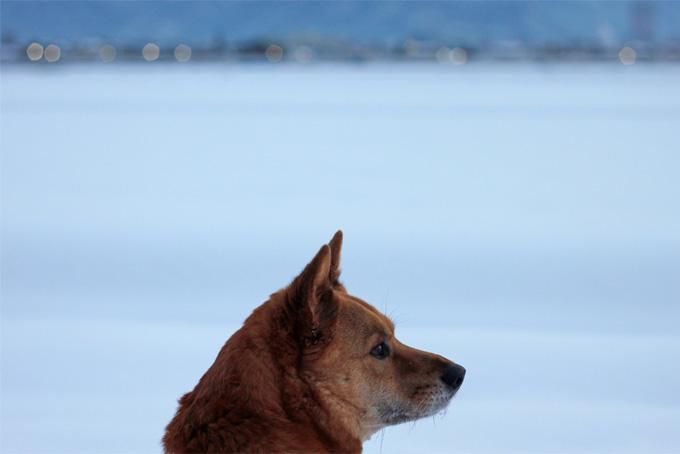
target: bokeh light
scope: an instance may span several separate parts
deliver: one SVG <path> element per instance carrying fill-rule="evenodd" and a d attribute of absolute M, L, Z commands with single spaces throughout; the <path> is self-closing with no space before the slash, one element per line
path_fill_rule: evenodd
<path fill-rule="evenodd" d="M 297 62 L 302 63 L 307 63 L 312 60 L 314 55 L 313 50 L 308 46 L 302 45 L 297 47 L 296 47 L 293 53 L 293 57 Z"/>
<path fill-rule="evenodd" d="M 174 53 L 175 59 L 179 62 L 186 62 L 190 60 L 192 53 L 192 48 L 184 44 L 180 44 L 175 48 Z"/>
<path fill-rule="evenodd" d="M 61 51 L 60 47 L 54 44 L 49 44 L 44 51 L 44 57 L 47 61 L 51 63 L 56 62 L 60 59 L 61 55 Z"/>
<path fill-rule="evenodd" d="M 450 51 L 448 47 L 441 47 L 436 51 L 435 56 L 438 62 L 442 63 L 446 63 L 449 61 L 449 57 Z"/>
<path fill-rule="evenodd" d="M 42 45 L 38 43 L 34 42 L 27 47 L 26 52 L 28 58 L 32 61 L 39 61 L 43 56 L 44 50 Z"/>
<path fill-rule="evenodd" d="M 154 43 L 148 43 L 143 47 L 142 54 L 144 59 L 149 62 L 154 61 L 158 59 L 160 55 L 160 49 L 158 45 Z"/>
<path fill-rule="evenodd" d="M 468 54 L 466 50 L 459 47 L 457 47 L 451 50 L 450 55 L 451 61 L 455 64 L 461 65 L 467 63 L 468 58 Z"/>
<path fill-rule="evenodd" d="M 107 44 L 102 46 L 99 50 L 99 55 L 100 59 L 104 62 L 111 62 L 115 60 L 117 51 L 111 44 Z"/>
<path fill-rule="evenodd" d="M 451 63 L 459 65 L 466 64 L 468 57 L 467 51 L 465 49 L 458 47 L 451 49 L 447 47 L 441 47 L 436 51 L 435 56 L 438 62 L 443 63 Z"/>
<path fill-rule="evenodd" d="M 272 44 L 266 48 L 265 55 L 268 61 L 273 62 L 278 62 L 282 60 L 283 56 L 283 48 L 276 44 Z"/>
<path fill-rule="evenodd" d="M 633 65 L 636 61 L 637 57 L 637 53 L 633 48 L 629 47 L 625 47 L 620 50 L 618 55 L 620 60 L 622 64 L 627 65 Z"/>

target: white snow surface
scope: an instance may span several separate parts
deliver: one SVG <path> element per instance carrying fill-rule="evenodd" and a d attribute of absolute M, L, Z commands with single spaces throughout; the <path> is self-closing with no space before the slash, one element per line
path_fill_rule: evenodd
<path fill-rule="evenodd" d="M 176 407 L 176 398 L 193 387 L 227 338 L 268 294 L 287 284 L 339 227 L 345 231 L 343 279 L 349 290 L 393 317 L 401 341 L 446 356 L 467 367 L 467 380 L 445 414 L 378 432 L 364 447 L 368 453 L 419 452 L 680 452 L 680 67 L 658 65 L 614 66 L 469 65 L 457 69 L 431 65 L 263 66 L 153 64 L 148 66 L 63 66 L 33 68 L 6 66 L 0 70 L 2 227 L 1 272 L 0 451 L 8 453 L 132 453 L 161 451 L 160 438 Z"/>

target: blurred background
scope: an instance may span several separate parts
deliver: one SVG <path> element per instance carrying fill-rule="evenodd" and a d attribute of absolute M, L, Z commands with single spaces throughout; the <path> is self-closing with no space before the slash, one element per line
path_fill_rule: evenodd
<path fill-rule="evenodd" d="M 680 452 L 680 135 L 680 2 L 635 1 L 513 2 L 11 1 L 0 1 L 1 294 L 0 317 L 0 451 L 5 452 L 159 453 L 162 432 L 175 411 L 177 398 L 195 385 L 222 345 L 256 306 L 294 277 L 339 227 L 345 231 L 343 277 L 348 289 L 393 317 L 402 342 L 447 356 L 468 368 L 465 384 L 445 415 L 384 430 L 365 444 L 366 452 Z"/>

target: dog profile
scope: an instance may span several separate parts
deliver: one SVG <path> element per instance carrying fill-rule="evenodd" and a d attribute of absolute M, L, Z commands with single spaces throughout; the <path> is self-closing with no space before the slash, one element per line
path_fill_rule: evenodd
<path fill-rule="evenodd" d="M 323 245 L 314 258 L 288 286 L 272 295 L 248 317 L 241 328 L 228 339 L 211 367 L 207 370 L 193 390 L 181 397 L 176 414 L 166 428 L 163 444 L 166 453 L 297 452 L 362 452 L 362 443 L 383 427 L 433 415 L 444 409 L 462 384 L 465 374 L 464 368 L 438 355 L 409 347 L 396 340 L 393 323 L 371 305 L 349 294 L 339 279 L 342 241 L 342 232 L 338 231 L 328 245 Z"/>

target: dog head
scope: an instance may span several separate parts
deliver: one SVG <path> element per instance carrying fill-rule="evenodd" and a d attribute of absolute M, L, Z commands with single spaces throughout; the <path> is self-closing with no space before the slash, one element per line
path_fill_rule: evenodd
<path fill-rule="evenodd" d="M 384 427 L 433 415 L 444 409 L 463 383 L 466 369 L 441 356 L 409 347 L 397 339 L 393 322 L 365 301 L 349 294 L 339 281 L 342 235 L 339 230 L 328 245 L 324 245 L 290 287 L 289 299 L 295 311 L 302 352 L 301 369 L 302 375 L 329 413 L 336 416 L 362 440 L 369 438 L 374 432 Z"/>

